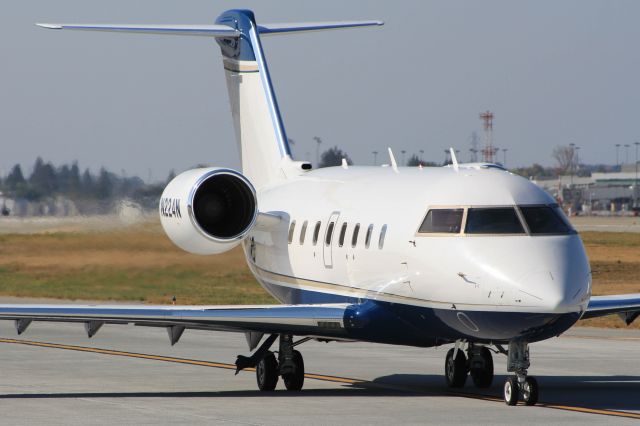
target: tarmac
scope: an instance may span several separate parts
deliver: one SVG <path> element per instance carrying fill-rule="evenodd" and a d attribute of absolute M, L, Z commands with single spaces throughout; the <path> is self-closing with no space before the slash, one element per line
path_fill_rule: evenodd
<path fill-rule="evenodd" d="M 478 391 L 468 382 L 462 391 L 452 392 L 444 385 L 443 370 L 447 347 L 425 349 L 363 343 L 323 343 L 311 341 L 297 347 L 304 354 L 307 376 L 301 392 L 287 392 L 280 381 L 275 392 L 264 393 L 257 390 L 254 371 L 244 371 L 235 376 L 232 365 L 237 354 L 249 354 L 243 334 L 187 330 L 179 343 L 171 348 L 165 329 L 106 324 L 93 339 L 87 339 L 82 324 L 33 323 L 23 335 L 17 338 L 12 321 L 0 321 L 0 423 L 16 425 L 49 424 L 81 425 L 92 424 L 168 424 L 315 425 L 338 424 L 513 424 L 517 423 L 572 424 L 631 424 L 640 421 L 640 331 L 577 328 L 560 337 L 531 345 L 531 374 L 538 379 L 541 391 L 540 405 L 509 407 L 502 402 L 501 391 L 506 374 L 506 356 L 494 355 L 496 374 L 493 385 L 488 391 Z"/>

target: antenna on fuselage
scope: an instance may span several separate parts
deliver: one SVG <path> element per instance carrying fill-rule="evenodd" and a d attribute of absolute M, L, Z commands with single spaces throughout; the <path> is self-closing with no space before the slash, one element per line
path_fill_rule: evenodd
<path fill-rule="evenodd" d="M 388 151 L 392 168 L 394 171 L 394 172 L 398 173 L 398 169 L 396 160 L 391 148 L 392 147 L 388 147 Z"/>
<path fill-rule="evenodd" d="M 453 167 L 456 172 L 458 171 L 459 167 L 458 161 L 456 156 L 455 151 L 453 147 L 449 148 L 450 152 Z"/>

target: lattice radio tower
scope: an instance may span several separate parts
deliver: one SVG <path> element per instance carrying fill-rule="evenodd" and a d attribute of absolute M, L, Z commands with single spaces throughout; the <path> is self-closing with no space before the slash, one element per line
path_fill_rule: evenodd
<path fill-rule="evenodd" d="M 485 147 L 481 151 L 483 158 L 483 162 L 490 163 L 494 163 L 494 157 L 497 153 L 498 149 L 493 146 L 492 134 L 493 128 L 493 122 L 494 114 L 488 110 L 487 111 L 479 114 L 480 119 L 483 121 L 484 132 L 485 136 Z"/>

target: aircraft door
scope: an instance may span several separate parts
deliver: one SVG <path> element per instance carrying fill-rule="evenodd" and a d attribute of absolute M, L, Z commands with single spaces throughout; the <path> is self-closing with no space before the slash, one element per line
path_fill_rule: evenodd
<path fill-rule="evenodd" d="M 340 214 L 339 212 L 334 212 L 330 215 L 325 232 L 324 238 L 322 242 L 323 246 L 323 256 L 324 266 L 327 268 L 333 268 L 332 250 L 334 243 L 335 232 Z"/>

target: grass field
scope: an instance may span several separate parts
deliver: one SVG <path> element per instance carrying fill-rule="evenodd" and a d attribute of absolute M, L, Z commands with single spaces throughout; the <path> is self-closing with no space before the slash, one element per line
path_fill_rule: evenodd
<path fill-rule="evenodd" d="M 149 303 L 170 303 L 175 295 L 179 304 L 246 304 L 275 302 L 255 281 L 246 267 L 240 248 L 219 256 L 196 256 L 185 253 L 178 249 L 165 237 L 157 223 L 147 223 L 104 232 L 59 232 L 40 234 L 12 234 L 0 235 L 0 296 L 36 297 L 87 300 L 138 301 Z M 593 273 L 593 294 L 640 293 L 640 234 L 586 232 L 581 234 L 590 259 Z M 582 325 L 616 327 L 626 327 L 616 316 L 582 321 Z M 640 329 L 640 319 L 632 327 Z"/>

